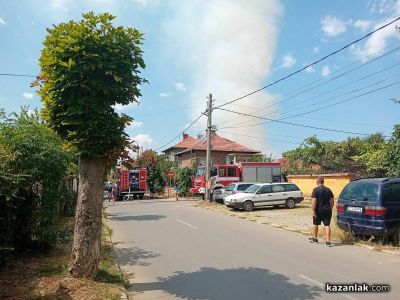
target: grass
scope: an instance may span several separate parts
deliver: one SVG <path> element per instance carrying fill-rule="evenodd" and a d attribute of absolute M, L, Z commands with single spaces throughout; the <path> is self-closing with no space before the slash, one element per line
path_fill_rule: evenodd
<path fill-rule="evenodd" d="M 112 235 L 113 230 L 103 223 L 102 234 L 102 239 L 101 258 L 99 268 L 95 277 L 95 281 L 117 284 L 127 287 L 128 283 L 126 276 L 122 272 L 117 263 L 115 259 L 114 254 L 113 246 L 110 239 Z"/>
<path fill-rule="evenodd" d="M 126 281 L 125 276 L 121 274 L 120 270 L 114 258 L 113 247 L 110 240 L 112 230 L 103 224 L 102 237 L 102 243 L 100 263 L 95 279 L 75 278 L 71 277 L 68 272 L 68 266 L 71 254 L 72 244 L 72 240 L 67 240 L 62 244 L 48 253 L 26 255 L 18 260 L 11 266 L 0 271 L 0 299 L 86 299 L 90 300 L 113 299 L 121 299 L 121 295 L 125 292 Z M 71 231 L 74 225 L 74 218 L 66 218 L 61 222 L 60 226 Z"/>

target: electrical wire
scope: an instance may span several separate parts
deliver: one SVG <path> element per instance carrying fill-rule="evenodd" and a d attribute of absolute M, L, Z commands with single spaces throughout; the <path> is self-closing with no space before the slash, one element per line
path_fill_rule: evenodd
<path fill-rule="evenodd" d="M 27 77 L 36 78 L 36 76 L 32 75 L 25 74 L 21 74 L 5 73 L 0 73 L 0 76 L 5 76 L 20 77 Z"/>
<path fill-rule="evenodd" d="M 263 117 L 256 116 L 249 114 L 234 111 L 227 109 L 221 108 L 217 108 L 220 110 L 230 112 L 232 113 L 241 115 L 251 117 L 258 119 L 266 120 L 272 122 L 280 123 L 288 125 L 296 126 L 306 128 L 308 128 L 320 130 L 334 132 L 350 134 L 355 135 L 361 135 L 366 136 L 371 135 L 367 133 L 363 133 L 348 131 L 339 130 L 328 128 L 313 126 L 290 122 L 279 120 Z"/>
<path fill-rule="evenodd" d="M 272 141 L 280 143 L 284 143 L 291 144 L 299 145 L 302 143 L 300 142 L 289 141 L 274 139 L 270 138 L 266 138 L 255 136 L 243 134 L 233 132 L 225 131 L 218 131 L 222 133 L 237 135 L 240 136 L 242 136 L 259 139 L 261 140 Z"/>
<path fill-rule="evenodd" d="M 397 18 L 383 25 L 376 29 L 357 39 L 334 51 L 315 61 L 293 72 L 262 87 L 237 98 L 226 102 L 222 104 L 215 107 L 216 108 L 220 108 L 229 104 L 233 103 L 250 96 L 259 92 L 278 83 L 283 81 L 305 70 L 310 67 L 315 65 L 340 52 L 361 41 L 377 32 L 398 21 L 400 17 Z"/>
<path fill-rule="evenodd" d="M 359 65 L 347 71 L 341 73 L 331 78 L 327 79 L 319 79 L 291 91 L 278 100 L 272 103 L 267 104 L 256 110 L 253 113 L 259 112 L 267 108 L 272 107 L 277 104 L 294 98 L 295 97 L 315 89 L 344 76 L 367 65 L 385 57 L 388 55 L 400 50 L 400 46 L 399 46 L 373 59 Z M 388 70 L 400 64 L 398 63 L 368 75 L 350 82 L 331 90 L 327 91 L 308 99 L 308 100 L 313 99 L 337 90 L 349 85 L 351 85 L 359 81 L 363 80 L 380 73 Z M 313 84 L 320 81 L 324 80 L 324 82 L 313 86 L 307 89 L 304 88 Z M 228 125 L 230 126 L 239 125 L 245 123 L 242 121 L 237 123 Z M 296 106 L 307 101 L 300 101 L 290 107 Z M 274 114 L 270 117 L 274 117 L 280 115 L 284 115 L 288 113 L 287 112 L 280 114 Z M 343 70 L 342 69 L 330 74 L 333 75 Z M 354 63 L 346 66 L 344 69 L 354 64 Z M 371 54 L 372 57 L 375 54 Z"/>
<path fill-rule="evenodd" d="M 182 133 L 183 133 L 195 124 L 204 114 L 205 113 L 201 113 L 198 117 L 187 126 L 173 138 L 161 146 L 155 149 L 155 151 L 159 151 L 158 150 L 163 148 L 175 140 L 179 137 L 180 137 Z"/>
<path fill-rule="evenodd" d="M 391 77 L 372 83 L 368 84 L 369 85 L 344 93 L 346 94 L 339 95 L 326 99 L 319 101 L 307 106 L 298 108 L 281 114 L 277 114 L 270 116 L 273 117 L 282 116 L 297 111 L 309 108 L 328 101 L 361 91 L 367 89 L 371 88 L 372 86 L 380 84 L 390 79 L 399 77 L 400 75 L 395 76 Z M 371 90 L 366 92 L 344 100 L 340 101 L 315 109 L 298 114 L 292 115 L 287 116 L 283 118 L 279 118 L 279 120 L 282 120 L 295 117 L 302 116 L 308 114 L 328 108 L 343 103 L 353 100 L 384 89 L 400 83 L 396 82 L 391 84 Z M 243 126 L 230 126 L 220 127 L 220 129 L 235 128 L 245 127 L 249 127 L 266 124 L 271 122 L 261 122 L 263 123 L 250 124 Z M 240 124 L 235 124 L 238 125 Z"/>

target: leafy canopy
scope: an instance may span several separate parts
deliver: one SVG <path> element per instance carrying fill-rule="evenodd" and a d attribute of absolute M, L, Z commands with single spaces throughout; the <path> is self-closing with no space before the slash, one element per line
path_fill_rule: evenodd
<path fill-rule="evenodd" d="M 79 21 L 71 21 L 54 26 L 48 29 L 40 59 L 41 74 L 36 84 L 40 85 L 39 93 L 44 104 L 42 115 L 52 128 L 66 140 L 75 145 L 81 155 L 88 158 L 102 158 L 115 159 L 112 155 L 121 152 L 128 143 L 128 139 L 124 129 L 132 120 L 129 116 L 116 113 L 113 106 L 117 104 L 126 105 L 132 102 L 137 102 L 141 94 L 138 86 L 147 81 L 140 76 L 140 71 L 145 68 L 141 47 L 143 36 L 138 30 L 132 28 L 114 27 L 111 22 L 115 17 L 107 13 L 96 15 L 91 12 L 83 15 L 83 19 Z"/>

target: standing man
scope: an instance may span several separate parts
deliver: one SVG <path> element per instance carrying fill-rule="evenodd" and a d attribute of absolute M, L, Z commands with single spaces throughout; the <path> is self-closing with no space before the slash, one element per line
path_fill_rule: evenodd
<path fill-rule="evenodd" d="M 179 201 L 179 186 L 177 182 L 175 185 L 175 186 L 174 190 L 176 195 L 176 201 Z"/>
<path fill-rule="evenodd" d="M 331 232 L 330 223 L 332 215 L 332 211 L 334 204 L 334 196 L 331 190 L 324 186 L 324 179 L 321 175 L 317 179 L 317 187 L 313 189 L 312 196 L 311 195 L 312 201 L 313 223 L 313 237 L 308 240 L 313 243 L 318 243 L 318 226 L 323 222 L 325 228 L 326 240 L 326 244 L 329 248 L 331 245 L 331 240 L 330 242 Z"/>

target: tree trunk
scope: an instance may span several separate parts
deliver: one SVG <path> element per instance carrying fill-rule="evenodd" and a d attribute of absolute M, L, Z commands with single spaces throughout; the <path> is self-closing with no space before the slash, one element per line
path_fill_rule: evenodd
<path fill-rule="evenodd" d="M 72 253 L 72 259 L 69 271 L 73 277 L 94 277 L 98 268 L 100 255 L 101 235 L 103 188 L 103 180 L 104 162 L 100 159 L 88 159 L 80 157 L 79 164 L 79 182 L 78 195 L 75 219 L 74 239 Z"/>

